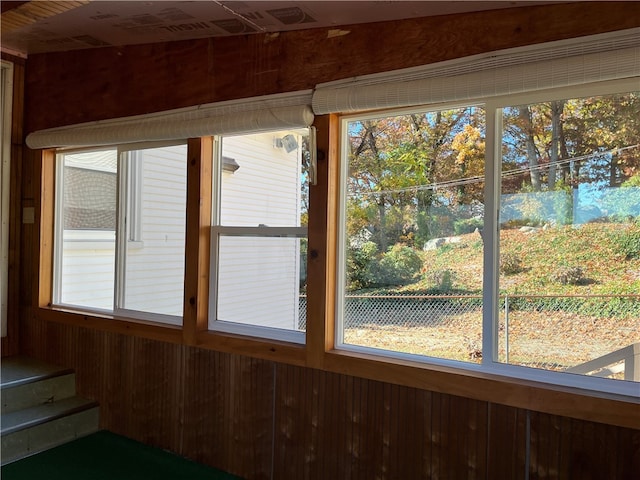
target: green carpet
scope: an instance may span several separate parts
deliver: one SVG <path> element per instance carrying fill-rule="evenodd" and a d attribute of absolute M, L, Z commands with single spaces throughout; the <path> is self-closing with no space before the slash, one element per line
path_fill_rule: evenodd
<path fill-rule="evenodd" d="M 101 431 L 69 443 L 1 467 L 1 476 L 3 480 L 35 480 L 39 479 L 54 480 L 115 480 L 174 480 L 178 479 L 193 480 L 226 480 L 239 478 L 218 470 L 188 460 L 160 449 L 154 448 L 107 431 Z"/>

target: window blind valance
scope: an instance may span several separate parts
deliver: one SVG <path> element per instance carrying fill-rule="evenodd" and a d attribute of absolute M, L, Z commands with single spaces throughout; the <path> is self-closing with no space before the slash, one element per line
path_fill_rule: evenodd
<path fill-rule="evenodd" d="M 307 127 L 313 123 L 314 115 L 310 105 L 311 101 L 311 91 L 307 91 L 222 102 L 151 114 L 81 124 L 37 131 L 27 135 L 26 142 L 28 147 L 34 149 L 60 147 L 101 146 L 132 143 L 146 141 L 169 141 L 211 135 L 231 135 L 280 129 Z"/>
<path fill-rule="evenodd" d="M 318 85 L 314 93 L 312 102 L 314 113 L 319 114 L 359 111 L 478 99 L 622 78 L 640 77 L 640 29 L 632 29 L 617 32 L 495 52 L 424 66 L 370 75 Z"/>

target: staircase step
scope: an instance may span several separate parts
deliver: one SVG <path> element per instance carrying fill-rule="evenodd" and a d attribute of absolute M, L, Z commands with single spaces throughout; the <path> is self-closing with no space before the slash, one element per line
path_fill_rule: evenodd
<path fill-rule="evenodd" d="M 2 465 L 48 449 L 62 444 L 72 440 L 98 431 L 99 425 L 99 408 L 96 402 L 79 397 L 73 397 L 9 413 L 3 413 L 1 421 L 1 461 Z"/>
<path fill-rule="evenodd" d="M 96 402 L 77 396 L 68 398 L 8 413 L 3 413 L 1 417 L 2 423 L 0 427 L 0 431 L 2 436 L 24 429 L 92 408 L 97 406 Z"/>
<path fill-rule="evenodd" d="M 7 388 L 12 388 L 17 386 L 35 382 L 46 379 L 73 373 L 72 369 L 49 364 L 36 359 L 24 356 L 3 357 L 0 366 L 0 386 L 3 390 Z"/>
<path fill-rule="evenodd" d="M 75 395 L 75 373 L 71 369 L 53 365 L 26 356 L 4 357 L 0 364 L 0 382 L 2 402 L 2 414 L 0 420 L 0 433 L 1 439 L 0 462 L 3 465 L 98 431 L 99 425 L 99 408 L 96 402 Z"/>
<path fill-rule="evenodd" d="M 2 412 L 7 413 L 52 402 L 75 396 L 75 374 L 71 373 L 34 382 L 21 384 L 10 388 L 2 388 Z"/>
<path fill-rule="evenodd" d="M 9 357 L 2 360 L 0 371 L 0 385 L 2 392 L 2 412 L 7 413 L 75 396 L 75 373 L 70 369 L 48 364 L 28 357 Z"/>

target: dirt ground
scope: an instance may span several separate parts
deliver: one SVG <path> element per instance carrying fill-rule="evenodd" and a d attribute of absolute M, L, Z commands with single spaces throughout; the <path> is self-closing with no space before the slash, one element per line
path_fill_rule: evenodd
<path fill-rule="evenodd" d="M 510 312 L 508 329 L 506 328 L 503 314 L 499 326 L 499 360 L 505 362 L 505 347 L 508 330 L 509 353 L 509 363 L 553 370 L 561 370 L 602 356 L 640 341 L 640 320 L 630 315 L 624 318 L 604 318 L 585 316 L 559 311 L 553 312 L 519 311 Z M 472 362 L 481 362 L 481 338 L 482 320 L 480 312 L 472 312 L 450 317 L 433 325 L 369 325 L 345 329 L 345 343 L 415 354 Z"/>

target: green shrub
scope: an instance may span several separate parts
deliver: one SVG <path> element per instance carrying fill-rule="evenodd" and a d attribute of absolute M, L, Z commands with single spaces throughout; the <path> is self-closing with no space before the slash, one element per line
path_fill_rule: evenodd
<path fill-rule="evenodd" d="M 522 262 L 520 258 L 515 254 L 511 253 L 505 253 L 500 255 L 500 272 L 505 275 L 511 275 L 519 273 L 523 270 L 522 266 Z"/>
<path fill-rule="evenodd" d="M 483 229 L 483 219 L 479 218 L 471 218 L 469 219 L 461 219 L 454 222 L 454 232 L 456 235 L 460 235 L 474 232 L 477 229 Z"/>
<path fill-rule="evenodd" d="M 441 269 L 429 272 L 428 272 L 426 276 L 428 281 L 435 285 L 435 290 L 442 292 L 447 292 L 452 290 L 455 276 L 455 273 L 448 269 Z"/>
<path fill-rule="evenodd" d="M 412 248 L 405 245 L 396 244 L 387 251 L 381 258 L 375 277 L 376 283 L 381 284 L 403 284 L 410 283 L 415 277 L 422 267 L 422 260 L 416 251 Z"/>
<path fill-rule="evenodd" d="M 348 290 L 357 290 L 371 286 L 374 282 L 373 271 L 377 261 L 376 257 L 378 249 L 374 242 L 368 241 L 357 247 L 351 247 L 348 249 L 346 262 L 347 286 Z"/>
<path fill-rule="evenodd" d="M 640 225 L 635 225 L 623 232 L 619 232 L 614 239 L 615 245 L 617 245 L 618 251 L 624 256 L 627 261 L 636 258 L 640 258 Z"/>
<path fill-rule="evenodd" d="M 457 248 L 457 245 L 452 243 L 445 243 L 439 247 L 436 252 L 438 256 L 446 254 Z"/>
<path fill-rule="evenodd" d="M 521 219 L 512 219 L 505 222 L 501 223 L 500 228 L 503 229 L 517 229 L 524 226 L 533 226 L 535 227 L 543 225 L 541 221 L 529 218 L 523 218 Z"/>
<path fill-rule="evenodd" d="M 553 273 L 551 278 L 555 282 L 565 285 L 578 285 L 584 282 L 585 278 L 584 272 L 582 268 L 578 266 L 561 266 Z"/>

